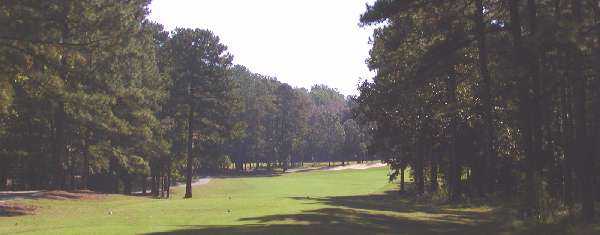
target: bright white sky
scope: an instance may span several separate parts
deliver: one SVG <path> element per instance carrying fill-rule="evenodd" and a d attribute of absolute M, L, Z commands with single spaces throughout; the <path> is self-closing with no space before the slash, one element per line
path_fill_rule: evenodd
<path fill-rule="evenodd" d="M 357 94 L 357 84 L 359 80 L 372 77 L 365 63 L 370 47 L 369 38 L 372 34 L 372 29 L 358 27 L 359 16 L 366 9 L 365 4 L 374 0 L 152 0 L 150 20 L 163 24 L 168 31 L 178 27 L 199 28 L 212 30 L 229 49 L 230 53 L 234 55 L 234 63 L 243 65 L 254 72 L 275 77 L 293 86 L 309 88 L 314 84 L 324 84 L 336 88 L 345 95 Z"/>

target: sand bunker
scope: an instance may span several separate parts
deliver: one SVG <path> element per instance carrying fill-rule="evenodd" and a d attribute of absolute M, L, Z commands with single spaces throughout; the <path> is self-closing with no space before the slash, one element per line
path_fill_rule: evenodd
<path fill-rule="evenodd" d="M 360 164 L 354 164 L 350 165 L 333 167 L 328 169 L 329 170 L 335 171 L 344 170 L 362 170 L 366 169 L 382 167 L 387 166 L 387 164 L 383 163 L 373 163 L 367 164 L 364 163 Z"/>

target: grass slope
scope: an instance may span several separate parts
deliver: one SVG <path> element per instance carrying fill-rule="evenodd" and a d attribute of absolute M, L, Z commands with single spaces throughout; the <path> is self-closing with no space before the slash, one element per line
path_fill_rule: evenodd
<path fill-rule="evenodd" d="M 62 200 L 30 199 L 22 202 L 40 207 L 35 215 L 8 217 L 0 217 L 0 234 L 487 234 L 512 234 L 513 228 L 504 221 L 500 220 L 493 209 L 484 207 L 468 208 L 453 208 L 417 203 L 385 191 L 394 189 L 395 185 L 386 183 L 386 168 L 338 171 L 315 171 L 286 174 L 281 176 L 213 179 L 209 184 L 194 188 L 194 199 L 181 199 L 184 190 L 178 187 L 173 199 L 169 200 L 113 195 L 97 200 Z M 110 216 L 108 210 L 114 212 Z"/>

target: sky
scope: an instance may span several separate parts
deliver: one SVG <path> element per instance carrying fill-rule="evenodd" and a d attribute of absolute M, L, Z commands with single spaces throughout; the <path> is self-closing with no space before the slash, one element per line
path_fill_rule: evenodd
<path fill-rule="evenodd" d="M 163 24 L 168 31 L 180 27 L 208 29 L 220 37 L 222 43 L 228 46 L 229 51 L 234 57 L 234 64 L 243 65 L 253 72 L 275 77 L 279 80 L 295 87 L 309 88 L 315 84 L 324 84 L 337 89 L 344 95 L 358 95 L 357 85 L 360 80 L 368 79 L 373 76 L 365 64 L 370 48 L 369 39 L 373 32 L 372 28 L 362 28 L 358 26 L 359 16 L 366 9 L 365 4 L 374 0 L 153 0 L 150 6 L 150 20 Z"/>

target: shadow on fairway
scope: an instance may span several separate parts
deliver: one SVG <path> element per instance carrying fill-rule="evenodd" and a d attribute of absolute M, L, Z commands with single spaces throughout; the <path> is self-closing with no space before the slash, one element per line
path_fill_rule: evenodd
<path fill-rule="evenodd" d="M 20 203 L 12 203 L 0 202 L 0 218 L 3 217 L 10 217 L 27 215 L 31 215 L 35 213 L 36 208 L 35 206 L 19 204 Z"/>
<path fill-rule="evenodd" d="M 249 234 L 253 235 L 264 234 L 483 234 L 472 225 L 460 224 L 454 224 L 443 221 L 417 221 L 379 214 L 372 214 L 355 210 L 347 209 L 329 208 L 309 211 L 298 214 L 278 215 L 244 219 L 242 220 L 255 223 L 235 226 L 190 226 L 177 230 L 154 234 Z M 300 222 L 304 224 L 262 224 L 276 222 L 281 223 L 287 221 Z"/>
<path fill-rule="evenodd" d="M 391 193 L 386 194 L 316 198 L 299 197 L 295 199 L 313 203 L 322 204 L 331 207 L 314 210 L 309 210 L 294 214 L 283 214 L 239 219 L 249 224 L 230 226 L 193 226 L 183 227 L 167 232 L 150 234 L 435 234 L 501 234 L 502 230 L 492 211 L 467 211 L 415 203 L 406 198 L 398 197 Z"/>

